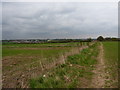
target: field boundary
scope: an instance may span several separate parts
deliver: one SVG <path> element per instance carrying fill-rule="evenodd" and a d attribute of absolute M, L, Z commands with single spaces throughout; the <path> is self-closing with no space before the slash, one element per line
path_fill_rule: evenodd
<path fill-rule="evenodd" d="M 55 61 L 52 63 L 44 65 L 41 65 L 42 67 L 41 66 L 42 70 L 43 71 L 39 72 L 33 73 L 30 78 L 35 78 L 39 75 L 41 75 L 51 69 L 58 66 L 58 65 L 65 64 L 66 61 L 65 61 L 67 58 L 69 56 L 80 53 L 80 51 L 82 51 L 84 49 L 88 48 L 88 46 L 82 46 L 82 47 L 75 49 L 70 50 L 72 51 L 67 52 L 60 57 Z M 29 87 L 28 83 L 26 87 L 25 85 L 24 88 L 29 88 Z M 93 45 L 92 43 L 91 45 Z M 41 62 L 41 64 L 42 64 L 42 63 Z"/>

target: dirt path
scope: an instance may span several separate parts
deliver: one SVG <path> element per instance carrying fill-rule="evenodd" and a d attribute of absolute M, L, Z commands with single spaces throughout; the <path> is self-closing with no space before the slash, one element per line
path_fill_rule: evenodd
<path fill-rule="evenodd" d="M 105 78 L 106 74 L 105 69 L 105 65 L 103 57 L 104 54 L 103 45 L 104 44 L 100 43 L 100 48 L 99 46 L 100 51 L 99 55 L 97 61 L 98 59 L 98 64 L 96 65 L 96 69 L 92 71 L 96 74 L 93 76 L 93 77 L 91 85 L 91 88 L 104 88 L 105 86 Z"/>

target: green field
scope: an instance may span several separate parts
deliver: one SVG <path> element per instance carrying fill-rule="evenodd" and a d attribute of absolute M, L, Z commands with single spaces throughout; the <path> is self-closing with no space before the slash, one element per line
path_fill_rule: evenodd
<path fill-rule="evenodd" d="M 67 60 L 66 58 L 66 63 L 58 66 L 55 68 L 46 73 L 45 73 L 37 78 L 33 79 L 30 80 L 30 87 L 33 88 L 47 88 L 45 87 L 52 88 L 71 88 L 75 87 L 77 88 L 84 87 L 88 87 L 89 85 L 88 83 L 91 81 L 92 77 L 93 73 L 94 74 L 92 71 L 94 68 L 94 66 L 97 62 L 95 57 L 97 57 L 98 53 L 98 51 L 97 44 L 95 44 L 93 45 L 88 48 L 81 51 L 81 53 L 70 56 L 68 56 Z M 87 82 L 83 83 L 85 79 L 85 81 Z"/>
<path fill-rule="evenodd" d="M 84 42 L 73 42 L 71 43 L 56 43 L 26 44 L 3 44 L 2 47 L 2 60 L 3 81 L 3 87 L 10 88 L 61 88 L 87 88 L 91 87 L 89 83 L 93 81 L 93 78 L 95 74 L 93 71 L 98 69 L 97 65 L 99 64 L 98 60 L 100 49 L 100 45 L 102 45 L 98 42 L 90 42 L 92 43 Z M 117 81 L 118 61 L 118 42 L 102 42 L 104 51 L 104 55 L 103 60 L 104 58 L 106 69 L 105 67 L 106 73 L 109 73 L 110 77 L 111 78 L 105 82 L 110 84 L 113 88 L 117 86 Z M 105 86 L 108 87 L 110 86 Z"/>
<path fill-rule="evenodd" d="M 71 42 L 67 43 L 42 43 L 28 44 L 23 44 L 19 43 L 21 44 L 10 43 L 12 44 L 8 43 L 7 45 L 7 43 L 2 45 L 4 46 L 2 47 L 63 47 L 61 46 L 66 47 L 72 47 L 80 45 L 84 45 L 88 43 L 86 42 Z"/>
<path fill-rule="evenodd" d="M 10 87 L 8 85 L 8 83 L 10 83 L 12 78 L 18 79 L 19 80 L 23 80 L 23 82 L 27 83 L 28 79 L 32 77 L 36 77 L 37 75 L 42 73 L 48 69 L 49 69 L 57 65 L 62 63 L 62 60 L 66 58 L 69 55 L 71 55 L 79 52 L 79 48 L 85 45 L 88 45 L 88 43 L 47 43 L 43 44 L 3 44 L 2 49 L 2 53 L 3 71 L 3 78 L 6 79 L 2 82 L 5 83 L 2 85 Z M 11 87 L 22 87 L 20 82 L 18 85 L 16 85 L 18 81 L 14 80 L 13 81 L 13 86 Z M 27 79 L 26 81 L 20 76 L 25 76 L 23 77 Z"/>
<path fill-rule="evenodd" d="M 107 83 L 111 83 L 111 84 L 113 87 L 117 85 L 118 81 L 118 42 L 103 42 L 104 52 L 104 56 L 106 67 L 106 73 L 109 73 L 111 80 L 107 81 Z"/>

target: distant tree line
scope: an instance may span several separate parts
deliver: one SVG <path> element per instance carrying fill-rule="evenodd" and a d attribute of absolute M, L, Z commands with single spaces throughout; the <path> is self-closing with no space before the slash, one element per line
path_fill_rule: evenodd
<path fill-rule="evenodd" d="M 80 42 L 82 40 L 78 39 L 56 39 L 48 41 L 48 43 L 62 43 L 75 42 Z"/>
<path fill-rule="evenodd" d="M 48 41 L 48 43 L 62 43 L 75 42 L 89 42 L 94 41 L 90 38 L 86 39 L 56 39 Z"/>
<path fill-rule="evenodd" d="M 99 36 L 97 39 L 93 39 L 89 38 L 85 39 L 43 39 L 45 40 L 37 39 L 32 39 L 28 40 L 30 39 L 18 40 L 2 40 L 2 44 L 9 44 L 12 43 L 10 44 L 21 43 L 27 43 L 25 44 L 34 43 L 62 43 L 75 42 L 86 42 L 99 41 L 120 41 L 120 38 L 108 37 L 104 38 L 103 36 Z"/>
<path fill-rule="evenodd" d="M 99 36 L 97 39 L 97 41 L 120 41 L 120 38 L 108 37 L 104 38 L 103 36 Z"/>

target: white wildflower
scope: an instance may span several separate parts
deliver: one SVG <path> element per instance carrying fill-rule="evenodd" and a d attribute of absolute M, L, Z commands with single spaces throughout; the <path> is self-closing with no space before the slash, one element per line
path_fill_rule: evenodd
<path fill-rule="evenodd" d="M 46 75 L 43 75 L 43 77 L 46 77 Z"/>

